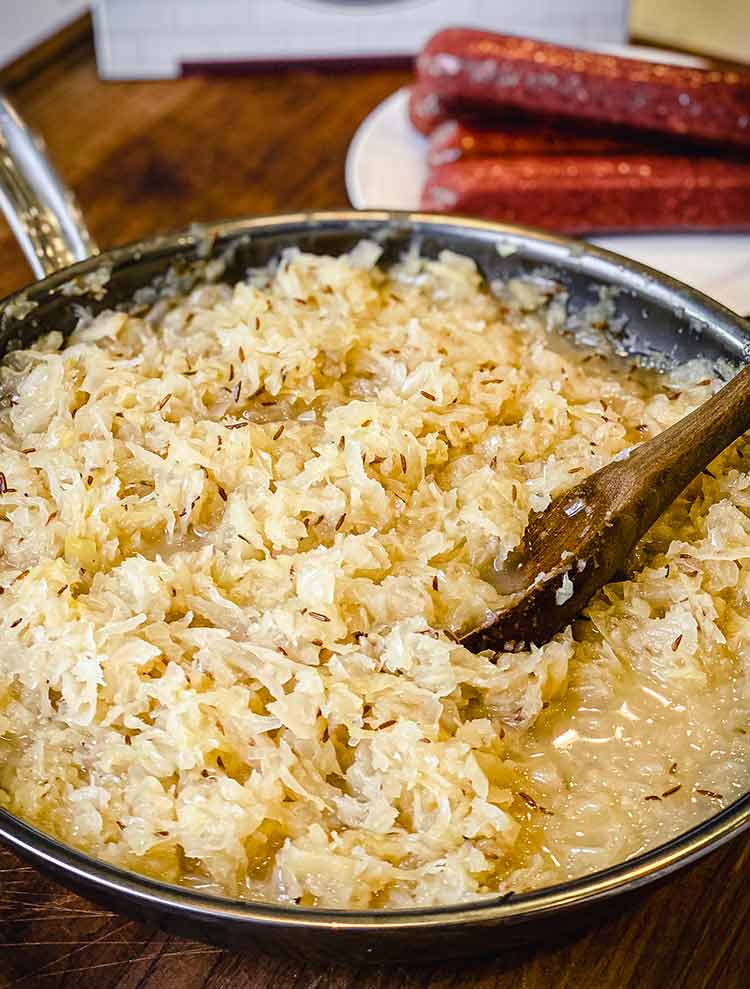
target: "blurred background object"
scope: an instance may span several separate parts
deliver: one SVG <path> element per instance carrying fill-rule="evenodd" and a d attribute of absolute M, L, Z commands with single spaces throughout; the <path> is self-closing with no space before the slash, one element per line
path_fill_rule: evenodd
<path fill-rule="evenodd" d="M 692 51 L 718 58 L 750 63 L 750 0 L 647 0 L 631 0 L 630 29 L 634 40 Z"/>
<path fill-rule="evenodd" d="M 628 0 L 465 0 L 458 6 L 454 0 L 210 0 L 101 0 L 93 6 L 98 68 L 102 78 L 167 78 L 198 70 L 235 70 L 250 67 L 275 67 L 280 63 L 341 62 L 406 61 L 417 53 L 429 36 L 446 24 L 459 22 L 567 43 L 622 42 L 627 36 Z"/>
<path fill-rule="evenodd" d="M 0 5 L 0 67 L 7 64 L 34 46 L 45 40 L 80 16 L 90 5 L 84 0 L 1 0 Z"/>
<path fill-rule="evenodd" d="M 566 0 L 466 0 L 459 6 L 452 0 L 199 0 L 0 0 L 0 68 L 49 37 L 91 8 L 94 16 L 98 69 L 102 78 L 175 78 L 187 71 L 272 67 L 303 62 L 351 63 L 404 62 L 417 53 L 430 35 L 447 24 L 461 24 L 579 46 L 634 40 L 741 62 L 750 62 L 750 0 Z"/>

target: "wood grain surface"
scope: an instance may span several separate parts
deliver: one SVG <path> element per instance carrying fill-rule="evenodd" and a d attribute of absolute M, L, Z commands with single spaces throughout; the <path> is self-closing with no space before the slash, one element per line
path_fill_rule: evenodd
<path fill-rule="evenodd" d="M 156 83 L 101 83 L 97 78 L 90 42 L 86 39 L 56 52 L 51 62 L 12 77 L 11 94 L 27 118 L 45 134 L 50 152 L 82 203 L 93 233 L 103 247 L 201 220 L 297 208 L 347 205 L 342 168 L 349 139 L 366 113 L 408 78 L 396 71 L 330 76 L 304 72 L 253 77 L 198 78 Z M 647 896 L 640 906 L 559 945 L 516 951 L 495 959 L 420 967 L 349 968 L 342 964 L 328 967 L 263 956 L 244 956 L 176 938 L 100 909 L 48 881 L 0 848 L 0 987 L 112 989 L 450 989 L 745 989 L 750 982 L 750 839 L 740 839 Z M 29 270 L 0 219 L 0 296 L 31 280 Z"/>

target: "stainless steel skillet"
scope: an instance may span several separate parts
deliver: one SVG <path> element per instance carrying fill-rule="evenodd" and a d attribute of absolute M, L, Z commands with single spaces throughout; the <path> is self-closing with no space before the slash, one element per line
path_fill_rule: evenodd
<path fill-rule="evenodd" d="M 342 210 L 236 220 L 197 226 L 183 232 L 134 244 L 98 255 L 69 194 L 58 180 L 32 136 L 7 104 L 0 99 L 0 200 L 39 280 L 0 303 L 0 354 L 26 344 L 50 329 L 72 330 L 81 304 L 94 311 L 132 304 L 136 293 L 183 288 L 203 276 L 207 259 L 225 257 L 227 280 L 240 278 L 248 266 L 262 264 L 290 244 L 315 252 L 342 253 L 366 236 L 382 242 L 387 262 L 416 240 L 428 256 L 446 248 L 472 256 L 488 278 L 505 277 L 548 269 L 569 291 L 571 314 L 591 301 L 598 286 L 618 288 L 618 308 L 627 323 L 629 345 L 635 350 L 656 350 L 682 360 L 696 355 L 740 361 L 747 358 L 749 342 L 744 321 L 715 302 L 675 280 L 601 249 L 538 231 L 467 219 L 417 214 Z M 461 906 L 389 912 L 319 910 L 240 902 L 205 895 L 118 870 L 63 845 L 1 810 L 0 838 L 16 852 L 64 884 L 113 908 L 178 932 L 236 948 L 262 947 L 338 960 L 364 961 L 423 960 L 496 952 L 523 941 L 545 940 L 621 906 L 646 886 L 661 880 L 742 832 L 750 823 L 750 793 L 709 820 L 665 845 L 606 871 L 538 892 Z"/>

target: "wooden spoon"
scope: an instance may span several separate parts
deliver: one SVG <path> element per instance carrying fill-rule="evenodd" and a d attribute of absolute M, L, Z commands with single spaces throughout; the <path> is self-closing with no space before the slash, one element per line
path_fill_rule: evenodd
<path fill-rule="evenodd" d="M 596 591 L 621 571 L 635 544 L 682 491 L 720 453 L 750 427 L 750 365 L 701 406 L 668 429 L 615 460 L 554 500 L 546 510 L 533 517 L 526 529 L 519 561 L 498 576 L 498 590 L 510 597 L 499 611 L 488 614 L 486 623 L 461 638 L 461 643 L 473 651 L 522 649 L 530 643 L 541 645 L 572 621 Z"/>

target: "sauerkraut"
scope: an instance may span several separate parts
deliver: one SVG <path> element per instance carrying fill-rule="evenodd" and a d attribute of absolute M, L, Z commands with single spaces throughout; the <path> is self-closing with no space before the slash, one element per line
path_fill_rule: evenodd
<path fill-rule="evenodd" d="M 709 815 L 749 787 L 750 447 L 742 440 L 694 482 L 639 546 L 628 580 L 604 588 L 580 620 L 545 646 L 511 654 L 471 654 L 455 640 L 501 600 L 486 574 L 518 545 L 529 516 L 583 477 L 680 418 L 716 388 L 713 372 L 695 363 L 667 376 L 648 375 L 595 349 L 564 344 L 565 297 L 553 283 L 516 280 L 488 288 L 471 260 L 446 252 L 431 262 L 412 251 L 387 272 L 377 267 L 379 248 L 366 241 L 341 259 L 291 251 L 237 285 L 204 284 L 182 299 L 162 299 L 141 315 L 113 312 L 86 316 L 67 342 L 57 332 L 5 359 L 0 386 L 0 805 L 67 843 L 127 869 L 234 897 L 344 908 L 388 908 L 456 902 L 539 886 L 613 864 Z M 617 331 L 613 300 L 602 298 L 591 313 Z"/>

